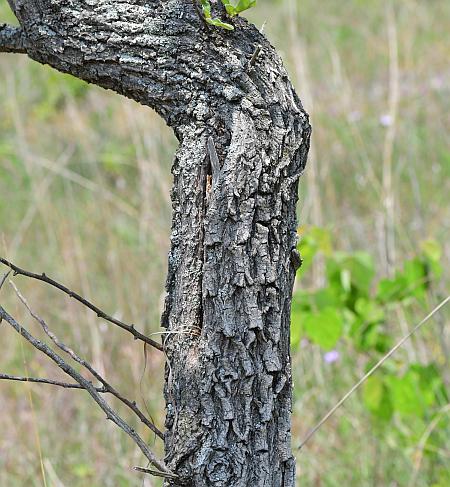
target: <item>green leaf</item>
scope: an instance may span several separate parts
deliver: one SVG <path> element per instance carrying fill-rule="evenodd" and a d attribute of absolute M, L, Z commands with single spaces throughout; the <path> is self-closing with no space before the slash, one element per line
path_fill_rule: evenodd
<path fill-rule="evenodd" d="M 421 244 L 424 259 L 429 268 L 436 278 L 442 277 L 443 270 L 442 266 L 440 262 L 442 255 L 442 248 L 439 243 L 434 240 L 427 240 Z"/>
<path fill-rule="evenodd" d="M 224 5 L 227 12 L 230 16 L 234 16 L 241 12 L 242 12 L 255 6 L 256 4 L 256 0 L 239 0 L 239 1 L 235 7 L 233 4 L 229 1 L 231 0 L 221 0 L 223 5 Z"/>
<path fill-rule="evenodd" d="M 447 404 L 449 401 L 446 385 L 445 385 L 441 374 L 436 364 L 432 363 L 425 366 L 420 364 L 413 364 L 410 366 L 410 370 L 417 375 L 418 379 L 419 388 L 425 392 L 424 396 L 427 406 L 431 406 L 432 404 L 443 405 Z"/>
<path fill-rule="evenodd" d="M 442 256 L 442 247 L 437 241 L 430 239 L 423 242 L 422 241 L 421 247 L 422 251 L 426 257 L 430 260 L 435 262 L 439 262 Z"/>
<path fill-rule="evenodd" d="M 200 0 L 202 8 L 202 10 L 206 20 L 211 19 L 211 6 L 209 0 Z"/>
<path fill-rule="evenodd" d="M 221 0 L 223 5 L 224 5 L 227 12 L 230 16 L 235 16 L 237 13 L 236 8 L 231 4 L 230 0 Z"/>
<path fill-rule="evenodd" d="M 306 274 L 312 263 L 316 254 L 320 252 L 326 256 L 330 255 L 332 251 L 331 238 L 330 232 L 326 229 L 315 227 L 299 227 L 298 232 L 300 239 L 298 246 L 299 251 L 303 262 L 301 267 L 296 275 L 300 277 Z"/>
<path fill-rule="evenodd" d="M 361 334 L 360 345 L 362 349 L 367 351 L 374 350 L 380 353 L 385 353 L 391 348 L 392 340 L 390 335 L 380 330 L 380 327 L 375 324 L 369 324 L 363 331 Z"/>
<path fill-rule="evenodd" d="M 370 299 L 362 298 L 358 298 L 355 303 L 355 310 L 364 321 L 370 323 L 377 323 L 382 322 L 385 318 L 385 314 L 384 310 L 377 302 Z"/>
<path fill-rule="evenodd" d="M 239 13 L 251 8 L 255 6 L 257 2 L 256 0 L 239 0 L 239 1 L 235 8 L 236 12 Z"/>
<path fill-rule="evenodd" d="M 392 404 L 390 399 L 389 392 L 382 378 L 376 376 L 372 376 L 368 378 L 363 387 L 363 400 L 366 407 L 372 415 L 384 421 L 387 421 L 391 419 L 393 413 Z"/>
<path fill-rule="evenodd" d="M 393 279 L 381 279 L 378 284 L 378 289 L 376 294 L 376 298 L 382 303 L 387 303 L 391 302 L 400 301 L 404 298 L 404 292 L 407 285 L 406 280 L 403 276 L 398 276 Z"/>
<path fill-rule="evenodd" d="M 425 366 L 418 364 L 412 364 L 403 376 L 399 377 L 391 375 L 385 378 L 391 393 L 392 400 L 395 411 L 404 416 L 412 416 L 425 419 L 432 412 L 434 407 L 438 407 L 448 402 L 444 384 L 437 368 L 432 364 Z"/>
<path fill-rule="evenodd" d="M 343 319 L 336 309 L 328 307 L 316 313 L 305 313 L 303 316 L 303 326 L 306 334 L 310 340 L 318 345 L 325 350 L 332 350 L 341 337 L 343 332 Z"/>
<path fill-rule="evenodd" d="M 426 268 L 423 262 L 419 258 L 415 258 L 415 259 L 405 262 L 404 267 L 404 273 L 405 279 L 407 283 L 407 288 L 405 289 L 405 293 L 408 298 L 413 296 L 418 298 L 423 297 L 424 294 L 428 285 L 427 274 Z"/>
<path fill-rule="evenodd" d="M 206 18 L 206 22 L 209 24 L 214 25 L 214 26 L 223 28 L 227 30 L 234 30 L 234 26 L 233 26 L 230 24 L 224 22 L 217 18 Z"/>
<path fill-rule="evenodd" d="M 402 415 L 412 415 L 422 417 L 424 412 L 425 403 L 421 395 L 423 393 L 418 386 L 417 377 L 409 372 L 402 377 L 391 376 L 386 378 L 390 391 L 391 391 L 392 401 L 395 411 Z"/>
<path fill-rule="evenodd" d="M 341 308 L 341 303 L 338 296 L 334 293 L 332 289 L 328 287 L 320 289 L 315 292 L 309 292 L 309 300 L 308 302 L 310 306 L 314 311 L 318 311 L 323 309 L 327 307 L 336 308 Z"/>
<path fill-rule="evenodd" d="M 349 254 L 342 252 L 335 252 L 332 257 L 327 262 L 327 275 L 331 285 L 341 289 L 345 294 L 349 294 L 351 289 L 357 295 L 369 296 L 369 294 L 375 272 L 373 261 L 371 256 L 364 252 L 356 252 Z"/>

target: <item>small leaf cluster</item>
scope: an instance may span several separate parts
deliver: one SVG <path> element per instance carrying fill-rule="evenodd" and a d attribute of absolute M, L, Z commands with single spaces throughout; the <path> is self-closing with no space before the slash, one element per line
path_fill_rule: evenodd
<path fill-rule="evenodd" d="M 304 262 L 298 273 L 300 283 L 293 297 L 291 320 L 291 342 L 294 349 L 306 343 L 314 344 L 324 350 L 324 357 L 331 352 L 338 356 L 337 348 L 349 350 L 346 362 L 354 365 L 364 363 L 366 372 L 393 346 L 405 330 L 395 332 L 400 315 L 412 326 L 417 320 L 417 311 L 421 309 L 421 317 L 428 310 L 430 293 L 442 274 L 441 249 L 438 243 L 432 240 L 423 242 L 419 254 L 404 262 L 391 278 L 376 278 L 377 270 L 371 255 L 364 251 L 344 252 L 334 250 L 331 233 L 323 228 L 312 228 L 301 232 L 299 251 Z M 394 421 L 407 423 L 410 432 L 415 431 L 416 437 L 401 436 L 406 448 L 417 444 L 427 425 L 449 401 L 449 395 L 446 389 L 437 353 L 433 348 L 432 361 L 428 363 L 409 363 L 401 360 L 402 354 L 397 355 L 387 361 L 363 386 L 362 401 L 374 425 L 374 430 L 384 434 L 388 425 Z M 307 288 L 313 263 L 320 258 L 325 270 L 325 283 L 318 288 Z M 443 442 L 443 429 L 436 428 L 432 436 L 435 445 Z M 450 413 L 440 420 L 446 424 L 446 431 L 450 430 Z"/>
<path fill-rule="evenodd" d="M 235 6 L 230 0 L 220 0 L 225 7 L 227 13 L 230 17 L 234 17 L 240 13 L 253 7 L 256 5 L 256 0 L 239 0 Z M 211 5 L 209 0 L 200 0 L 201 5 L 204 17 L 207 23 L 227 30 L 234 30 L 234 26 L 228 23 L 224 22 L 220 19 L 216 17 L 212 18 Z"/>

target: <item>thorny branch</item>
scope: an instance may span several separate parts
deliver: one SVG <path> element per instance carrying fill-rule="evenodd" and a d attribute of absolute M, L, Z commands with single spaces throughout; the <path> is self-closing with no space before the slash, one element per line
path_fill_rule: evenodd
<path fill-rule="evenodd" d="M 39 340 L 32 335 L 20 324 L 0 305 L 0 321 L 4 320 L 18 333 L 24 338 L 34 347 L 49 357 L 62 370 L 73 379 L 84 389 L 89 393 L 94 400 L 105 413 L 108 420 L 110 420 L 130 436 L 130 437 L 140 449 L 151 464 L 157 468 L 160 472 L 153 472 L 154 475 L 158 475 L 167 476 L 167 474 L 173 478 L 177 476 L 169 471 L 163 461 L 157 458 L 137 432 L 126 423 L 119 415 L 103 398 L 101 394 L 93 384 L 80 374 L 61 357 L 43 342 Z M 55 341 L 60 348 L 65 351 L 63 347 L 67 348 L 60 341 L 59 344 Z M 38 320 L 40 324 L 45 323 L 33 313 L 33 316 Z M 45 325 L 48 331 L 48 327 Z"/>
<path fill-rule="evenodd" d="M 75 383 L 68 383 L 56 380 L 42 378 L 18 376 L 0 373 L 0 380 L 16 381 L 21 382 L 27 382 L 40 384 L 44 384 L 56 386 L 68 389 L 73 389 L 86 390 L 82 385 Z M 100 393 L 106 393 L 108 392 L 103 385 L 102 387 L 95 387 L 96 391 Z"/>
<path fill-rule="evenodd" d="M 80 295 L 68 288 L 64 285 L 47 276 L 45 273 L 39 274 L 25 270 L 15 265 L 4 258 L 0 257 L 0 262 L 11 269 L 15 275 L 20 275 L 44 282 L 58 289 L 64 293 L 82 304 L 97 314 L 98 317 L 118 326 L 132 334 L 136 340 L 140 340 L 148 344 L 161 351 L 163 351 L 163 346 L 159 343 L 136 330 L 133 324 L 130 325 L 112 317 L 92 303 Z"/>
<path fill-rule="evenodd" d="M 164 435 L 154 424 L 150 422 L 137 406 L 136 401 L 131 401 L 122 395 L 110 384 L 85 360 L 80 357 L 69 347 L 59 340 L 59 339 L 49 328 L 46 322 L 41 318 L 32 310 L 27 301 L 17 288 L 14 283 L 10 281 L 11 284 L 20 300 L 34 319 L 39 323 L 46 334 L 57 346 L 59 348 L 66 353 L 75 361 L 81 365 L 93 375 L 102 385 L 105 391 L 109 393 L 118 399 L 135 413 L 144 424 L 162 439 L 164 439 Z"/>
<path fill-rule="evenodd" d="M 11 271 L 12 270 L 10 270 L 6 272 L 0 281 L 0 290 L 1 290 L 3 286 Z"/>

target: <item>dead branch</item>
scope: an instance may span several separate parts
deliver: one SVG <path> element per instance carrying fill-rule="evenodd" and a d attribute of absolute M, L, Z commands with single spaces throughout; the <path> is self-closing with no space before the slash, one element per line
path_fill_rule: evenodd
<path fill-rule="evenodd" d="M 136 444 L 151 464 L 164 474 L 169 474 L 175 478 L 177 476 L 172 472 L 170 472 L 162 460 L 158 459 L 145 442 L 134 429 L 130 427 L 108 403 L 103 398 L 90 381 L 81 375 L 60 356 L 44 343 L 39 340 L 32 335 L 20 324 L 0 305 L 0 319 L 4 320 L 18 333 L 24 338 L 34 347 L 46 355 L 62 370 L 73 379 L 89 393 L 94 400 L 105 413 L 108 420 L 110 420 L 126 433 Z"/>
<path fill-rule="evenodd" d="M 4 275 L 0 281 L 0 290 L 1 290 L 6 280 L 11 272 L 11 270 L 8 270 Z"/>
<path fill-rule="evenodd" d="M 161 472 L 157 472 L 152 469 L 145 468 L 143 467 L 135 466 L 134 469 L 136 471 L 152 475 L 170 479 L 174 479 L 178 478 L 178 476 Z"/>
<path fill-rule="evenodd" d="M 13 381 L 34 383 L 41 384 L 46 384 L 60 387 L 68 389 L 74 389 L 85 390 L 85 388 L 79 384 L 75 383 L 68 383 L 60 381 L 50 379 L 30 377 L 17 376 L 13 375 L 5 374 L 0 373 L 0 380 L 6 380 Z M 104 393 L 108 392 L 103 386 L 101 387 L 95 387 L 96 391 L 100 393 Z"/>
<path fill-rule="evenodd" d="M 56 288 L 85 306 L 92 311 L 96 313 L 98 317 L 118 326 L 132 334 L 136 340 L 140 340 L 148 344 L 161 351 L 163 351 L 163 347 L 162 345 L 136 330 L 134 324 L 130 325 L 109 315 L 92 303 L 83 297 L 62 284 L 49 277 L 44 273 L 40 274 L 34 273 L 23 269 L 5 259 L 0 256 L 0 262 L 11 269 L 15 275 L 21 275 L 33 279 L 41 281 Z"/>
<path fill-rule="evenodd" d="M 164 434 L 152 423 L 148 419 L 141 411 L 138 407 L 135 401 L 131 401 L 122 395 L 85 360 L 76 354 L 71 348 L 66 345 L 51 331 L 46 322 L 33 311 L 25 298 L 11 280 L 10 283 L 14 289 L 18 297 L 27 309 L 30 314 L 40 325 L 46 334 L 56 345 L 59 348 L 70 356 L 75 361 L 91 373 L 103 386 L 105 392 L 109 393 L 118 399 L 135 413 L 138 418 L 152 431 L 160 438 L 164 440 Z"/>

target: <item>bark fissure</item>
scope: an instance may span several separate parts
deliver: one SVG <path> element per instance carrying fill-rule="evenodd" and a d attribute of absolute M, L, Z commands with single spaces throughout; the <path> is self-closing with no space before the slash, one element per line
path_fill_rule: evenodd
<path fill-rule="evenodd" d="M 290 301 L 297 260 L 292 256 L 296 245 L 296 209 L 298 182 L 306 161 L 310 132 L 308 118 L 274 49 L 259 31 L 240 18 L 233 18 L 234 32 L 206 28 L 193 3 L 182 0 L 15 0 L 15 10 L 25 36 L 29 57 L 152 107 L 171 125 L 180 143 L 173 162 L 173 218 L 166 287 L 167 295 L 161 321 L 166 330 L 163 347 L 167 358 L 165 392 L 166 404 L 166 463 L 183 481 L 168 480 L 166 485 L 190 485 L 194 487 L 294 487 L 295 463 L 290 448 L 291 376 L 289 346 Z M 212 4 L 223 11 L 220 1 Z"/>

